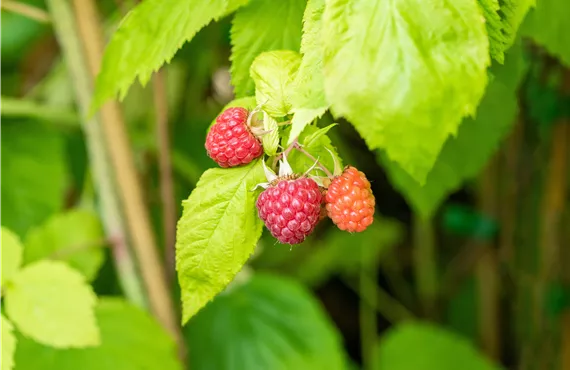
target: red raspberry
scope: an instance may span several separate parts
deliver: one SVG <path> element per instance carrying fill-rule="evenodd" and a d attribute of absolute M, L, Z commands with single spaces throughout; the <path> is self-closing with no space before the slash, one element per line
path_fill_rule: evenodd
<path fill-rule="evenodd" d="M 302 242 L 314 229 L 319 220 L 321 205 L 323 198 L 317 184 L 314 180 L 303 177 L 297 179 L 283 178 L 274 181 L 277 182 L 262 192 L 258 198 L 256 204 L 259 216 L 263 221 L 274 237 L 284 244 L 297 244 Z"/>
<path fill-rule="evenodd" d="M 261 143 L 251 132 L 247 125 L 248 112 L 245 108 L 237 107 L 226 109 L 221 115 L 217 117 L 216 122 L 211 128 L 207 136 L 205 145 L 208 155 L 222 167 L 232 167 L 250 163 L 254 159 L 263 155 L 263 149 Z"/>
<path fill-rule="evenodd" d="M 332 220 L 341 230 L 352 232 L 363 232 L 373 221 L 373 216 L 375 209 L 375 199 L 372 193 L 370 184 L 364 174 L 353 167 L 348 166 L 341 175 L 334 178 L 331 183 L 325 196 L 327 213 Z"/>

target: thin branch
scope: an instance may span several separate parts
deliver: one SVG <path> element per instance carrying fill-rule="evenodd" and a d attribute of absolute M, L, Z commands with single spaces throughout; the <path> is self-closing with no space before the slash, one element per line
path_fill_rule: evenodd
<path fill-rule="evenodd" d="M 173 284 L 175 277 L 175 248 L 176 226 L 176 216 L 177 216 L 173 183 L 170 137 L 168 118 L 168 107 L 166 99 L 167 95 L 166 91 L 165 70 L 161 69 L 153 76 L 153 87 L 156 121 L 156 132 L 158 144 L 159 169 L 160 177 L 160 186 L 164 235 L 164 245 L 167 276 Z"/>
<path fill-rule="evenodd" d="M 77 26 L 71 9 L 67 0 L 48 0 L 47 4 L 51 15 L 59 20 L 53 25 L 75 92 L 75 99 L 81 112 L 82 126 L 84 133 L 96 190 L 99 198 L 100 208 L 103 223 L 107 237 L 113 244 L 113 254 L 118 273 L 120 284 L 128 299 L 135 304 L 142 307 L 146 305 L 145 297 L 138 279 L 134 263 L 128 254 L 123 250 L 128 250 L 125 226 L 122 220 L 118 198 L 115 189 L 113 172 L 109 164 L 106 147 L 101 128 L 100 117 L 87 119 L 91 97 L 91 87 L 90 78 L 78 36 Z"/>
<path fill-rule="evenodd" d="M 1 9 L 4 10 L 15 13 L 42 23 L 50 23 L 51 21 L 49 13 L 41 9 L 31 5 L 15 1 L 7 0 L 1 1 Z"/>
<path fill-rule="evenodd" d="M 377 315 L 378 295 L 376 294 L 377 284 L 377 272 L 378 270 L 376 265 L 369 267 L 361 262 L 359 272 L 359 291 L 361 295 L 359 303 L 359 312 L 361 347 L 363 370 L 372 370 L 372 363 L 373 349 L 377 339 Z M 366 257 L 365 248 L 361 248 L 360 253 L 362 262 Z M 361 298 L 363 294 L 368 297 L 368 302 Z"/>
<path fill-rule="evenodd" d="M 438 273 L 434 230 L 432 220 L 425 220 L 415 214 L 413 222 L 414 231 L 413 232 L 413 244 L 415 279 L 416 285 L 423 310 L 425 315 L 432 318 L 435 314 L 436 303 L 438 290 Z"/>
<path fill-rule="evenodd" d="M 310 159 L 320 167 L 325 173 L 328 177 L 332 179 L 334 176 L 321 162 L 297 144 L 295 147 L 296 150 L 303 154 Z"/>
<path fill-rule="evenodd" d="M 179 350 L 183 350 L 183 341 L 178 320 L 164 269 L 159 257 L 150 219 L 136 170 L 127 132 L 120 108 L 117 102 L 110 102 L 102 107 L 100 113 L 103 120 L 103 131 L 109 152 L 109 156 L 116 180 L 117 189 L 122 205 L 134 251 L 137 258 L 145 286 L 151 310 L 161 324 L 178 340 Z M 74 6 L 79 27 L 80 34 L 89 66 L 92 82 L 99 71 L 103 50 L 103 36 L 97 9 L 93 0 L 74 0 Z"/>

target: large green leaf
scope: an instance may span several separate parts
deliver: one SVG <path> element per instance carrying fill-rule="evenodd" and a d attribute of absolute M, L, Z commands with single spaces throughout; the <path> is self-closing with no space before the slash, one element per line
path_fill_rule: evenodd
<path fill-rule="evenodd" d="M 489 64 L 488 40 L 483 18 L 475 0 L 406 0 L 396 1 L 374 0 L 332 0 L 327 3 L 323 19 L 325 91 L 334 115 L 345 117 L 351 121 L 371 149 L 384 148 L 391 159 L 395 161 L 416 180 L 423 183 L 448 136 L 455 134 L 463 117 L 474 113 L 487 83 L 486 69 Z"/>
<path fill-rule="evenodd" d="M 247 0 L 219 0 L 205 1 L 183 0 L 145 0 L 128 13 L 122 21 L 107 47 L 103 58 L 101 71 L 97 79 L 96 89 L 93 104 L 95 108 L 103 104 L 105 100 L 112 98 L 118 94 L 121 99 L 125 96 L 130 86 L 136 78 L 144 85 L 148 82 L 153 72 L 159 69 L 165 62 L 169 62 L 180 47 L 187 41 L 191 40 L 197 32 L 212 21 L 221 18 L 247 2 Z"/>
<path fill-rule="evenodd" d="M 5 282 L 10 281 L 16 274 L 20 268 L 22 261 L 23 248 L 19 237 L 7 228 L 1 227 L 1 283 L 3 287 Z"/>
<path fill-rule="evenodd" d="M 427 177 L 425 185 L 421 185 L 397 164 L 389 160 L 385 156 L 381 156 L 381 161 L 387 170 L 390 180 L 406 198 L 413 208 L 424 217 L 430 217 L 449 193 L 459 188 L 467 180 L 476 177 L 493 154 L 497 149 L 501 141 L 508 133 L 518 112 L 517 93 L 518 86 L 527 69 L 527 64 L 522 53 L 522 49 L 519 45 L 512 48 L 506 57 L 506 62 L 504 66 L 496 65 L 491 69 L 494 79 L 489 85 L 485 95 L 478 109 L 476 119 L 467 118 L 460 127 L 457 136 L 448 138 L 433 168 Z"/>
<path fill-rule="evenodd" d="M 75 210 L 58 214 L 49 219 L 45 224 L 30 231 L 25 241 L 24 258 L 25 264 L 42 259 L 47 258 L 66 261 L 71 266 L 83 273 L 87 280 L 91 281 L 96 277 L 97 273 L 103 262 L 104 256 L 103 248 L 105 244 L 103 229 L 97 214 L 86 210 Z"/>
<path fill-rule="evenodd" d="M 292 121 L 292 129 L 290 137 L 290 142 L 301 133 L 304 128 L 314 120 L 322 116 L 328 108 L 324 90 L 323 60 L 324 52 L 324 46 L 322 40 L 322 17 L 324 12 L 325 4 L 325 0 L 309 0 L 303 18 L 303 34 L 301 44 L 302 61 L 295 79 L 295 93 L 292 100 L 293 101 L 294 115 Z"/>
<path fill-rule="evenodd" d="M 486 27 L 489 37 L 489 43 L 490 55 L 497 61 L 502 64 L 504 61 L 504 52 L 512 45 L 515 40 L 518 29 L 530 7 L 534 4 L 535 0 L 477 0 L 480 6 L 486 21 Z"/>
<path fill-rule="evenodd" d="M 62 208 L 66 183 L 66 172 L 63 143 L 61 136 L 56 132 L 38 123 L 17 121 L 19 122 L 2 122 L 1 148 L 2 164 L 1 210 L 2 216 L 2 225 L 7 227 L 22 237 L 29 227 L 38 225 L 53 213 L 58 211 Z"/>
<path fill-rule="evenodd" d="M 20 337 L 16 353 L 16 370 L 100 370 L 106 368 L 116 370 L 178 370 L 183 368 L 177 359 L 174 341 L 149 314 L 130 304 L 120 299 L 114 298 L 102 298 L 96 307 L 96 316 L 101 332 L 101 345 L 96 347 L 81 349 L 57 349 L 42 345 L 24 337 Z"/>
<path fill-rule="evenodd" d="M 255 209 L 256 194 L 253 190 L 258 183 L 266 182 L 261 162 L 258 160 L 246 166 L 229 169 L 214 168 L 205 172 L 188 199 L 183 202 L 184 210 L 177 227 L 176 264 L 181 291 L 184 323 L 228 285 L 242 267 L 253 251 L 261 233 L 262 225 Z"/>
<path fill-rule="evenodd" d="M 344 358 L 340 337 L 318 303 L 304 287 L 293 281 L 272 275 L 254 275 L 249 281 L 232 287 L 225 294 L 221 295 L 190 321 L 185 330 L 192 356 L 190 356 L 190 368 L 197 370 L 212 369 L 277 370 L 284 369 L 344 369 Z"/>
<path fill-rule="evenodd" d="M 44 260 L 27 266 L 15 275 L 10 285 L 5 288 L 5 303 L 6 313 L 21 333 L 39 342 L 58 348 L 95 346 L 100 343 L 99 330 L 96 323 L 94 312 L 96 297 L 92 289 L 84 280 L 83 276 L 75 270 L 60 262 Z"/>
<path fill-rule="evenodd" d="M 299 51 L 301 36 L 303 12 L 306 4 L 305 0 L 284 0 L 280 1 L 268 0 L 251 0 L 248 5 L 238 10 L 234 18 L 231 32 L 232 54 L 230 58 L 232 62 L 231 69 L 232 83 L 235 88 L 235 94 L 239 97 L 254 95 L 254 84 L 250 76 L 250 67 L 254 59 L 262 52 L 274 50 L 286 50 Z"/>
<path fill-rule="evenodd" d="M 568 14 L 570 14 L 570 2 L 566 0 L 539 0 L 534 10 L 530 11 L 523 25 L 521 33 L 525 36 L 531 37 L 537 43 L 545 47 L 547 51 L 557 57 L 568 67 L 570 67 L 570 33 L 568 30 Z"/>
<path fill-rule="evenodd" d="M 458 370 L 497 370 L 500 368 L 488 360 L 476 350 L 474 346 L 465 339 L 432 324 L 422 323 L 406 323 L 395 327 L 388 332 L 378 344 L 375 350 L 373 370 Z"/>
<path fill-rule="evenodd" d="M 1 364 L 2 362 L 1 370 L 9 370 L 13 369 L 14 365 L 14 353 L 16 349 L 16 339 L 13 332 L 13 327 L 11 323 L 3 316 L 0 316 L 1 322 L 1 343 L 2 353 Z"/>
<path fill-rule="evenodd" d="M 251 76 L 256 86 L 256 99 L 258 104 L 263 104 L 263 109 L 272 116 L 279 117 L 292 113 L 292 102 L 291 100 L 295 90 L 294 80 L 301 60 L 299 53 L 288 50 L 280 50 L 276 51 L 264 52 L 256 57 L 251 66 L 250 71 Z"/>

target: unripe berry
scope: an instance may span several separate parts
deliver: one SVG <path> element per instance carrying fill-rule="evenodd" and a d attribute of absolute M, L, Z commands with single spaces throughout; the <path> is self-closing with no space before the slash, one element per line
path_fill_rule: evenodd
<path fill-rule="evenodd" d="M 222 167 L 232 167 L 250 163 L 254 159 L 263 155 L 263 149 L 261 143 L 252 133 L 247 125 L 248 112 L 245 108 L 239 107 L 233 107 L 225 110 L 221 115 L 217 117 L 216 122 L 211 128 L 207 135 L 205 147 L 209 156 Z"/>
<path fill-rule="evenodd" d="M 317 184 L 314 180 L 304 177 L 291 179 L 287 177 L 273 181 L 271 186 L 262 192 L 258 198 L 256 204 L 259 216 L 264 222 L 266 226 L 274 237 L 284 244 L 297 244 L 302 242 L 314 229 L 319 220 L 321 205 L 323 198 Z"/>
<path fill-rule="evenodd" d="M 370 184 L 364 174 L 353 167 L 348 166 L 341 175 L 334 178 L 328 188 L 327 193 L 325 198 L 328 215 L 339 228 L 351 232 L 363 232 L 373 221 L 373 217 L 375 209 L 375 199 L 372 193 Z"/>

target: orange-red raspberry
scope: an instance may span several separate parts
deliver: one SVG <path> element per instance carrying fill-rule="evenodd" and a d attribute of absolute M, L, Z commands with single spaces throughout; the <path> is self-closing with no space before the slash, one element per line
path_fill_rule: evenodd
<path fill-rule="evenodd" d="M 303 177 L 296 179 L 284 179 L 276 180 L 276 183 L 262 192 L 258 198 L 256 204 L 259 216 L 264 222 L 266 226 L 274 237 L 284 244 L 297 244 L 302 242 L 314 229 L 319 220 L 322 198 L 320 190 L 317 184 L 314 180 Z"/>
<path fill-rule="evenodd" d="M 221 115 L 217 117 L 216 122 L 211 128 L 207 136 L 205 145 L 208 155 L 222 167 L 232 167 L 250 163 L 254 159 L 263 155 L 263 149 L 260 141 L 255 137 L 247 126 L 248 111 L 244 108 L 240 107 L 233 107 L 225 110 Z"/>
<path fill-rule="evenodd" d="M 372 193 L 370 184 L 364 174 L 353 167 L 348 166 L 341 175 L 334 178 L 329 187 L 325 198 L 328 215 L 339 228 L 351 232 L 363 232 L 373 221 L 373 217 L 375 209 L 375 199 Z"/>

